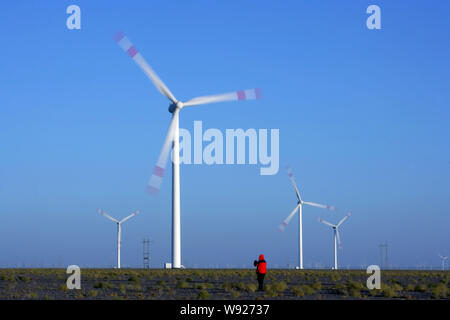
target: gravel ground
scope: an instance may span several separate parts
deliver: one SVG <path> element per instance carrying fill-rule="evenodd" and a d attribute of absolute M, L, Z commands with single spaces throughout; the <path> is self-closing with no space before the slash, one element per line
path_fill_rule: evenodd
<path fill-rule="evenodd" d="M 442 299 L 450 300 L 450 271 L 381 271 L 381 290 L 368 290 L 365 284 L 369 275 L 360 270 L 285 270 L 281 269 L 269 270 L 265 280 L 265 292 L 258 292 L 255 271 L 248 269 L 186 269 L 182 270 L 142 269 L 81 269 L 81 290 L 67 290 L 66 281 L 69 276 L 64 269 L 0 269 L 0 299 L 58 299 L 106 299 L 110 300 L 121 299 L 129 300 L 146 299 L 187 299 L 191 300 L 202 299 L 242 299 L 246 300 L 279 299 L 285 300 L 298 299 Z"/>

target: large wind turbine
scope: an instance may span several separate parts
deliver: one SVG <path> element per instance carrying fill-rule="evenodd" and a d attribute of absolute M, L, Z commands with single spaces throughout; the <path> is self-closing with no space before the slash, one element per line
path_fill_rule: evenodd
<path fill-rule="evenodd" d="M 445 262 L 448 258 L 448 256 L 443 256 L 440 254 L 437 255 L 441 258 L 442 262 L 442 269 L 444 272 L 445 268 Z"/>
<path fill-rule="evenodd" d="M 134 61 L 150 79 L 159 91 L 170 100 L 169 111 L 172 115 L 172 119 L 160 154 L 157 162 L 155 166 L 150 180 L 147 189 L 151 194 L 157 194 L 160 188 L 167 160 L 171 149 L 173 150 L 172 157 L 172 268 L 181 268 L 181 251 L 180 218 L 180 180 L 179 157 L 179 113 L 181 109 L 185 107 L 219 102 L 239 100 L 249 100 L 261 98 L 261 89 L 255 89 L 244 90 L 223 94 L 197 97 L 185 102 L 178 101 L 167 87 L 148 64 L 143 57 L 128 39 L 123 32 L 119 31 L 114 37 L 118 44 Z"/>
<path fill-rule="evenodd" d="M 136 215 L 140 212 L 139 210 L 135 212 L 121 220 L 120 221 L 112 217 L 100 209 L 98 209 L 98 212 L 104 216 L 117 224 L 117 268 L 120 268 L 120 264 L 121 258 L 120 259 L 121 245 L 121 224 Z"/>
<path fill-rule="evenodd" d="M 337 257 L 337 246 L 338 244 L 340 249 L 341 248 L 341 244 L 338 227 L 349 217 L 351 213 L 349 213 L 336 225 L 332 224 L 326 221 L 319 218 L 319 222 L 321 222 L 331 227 L 333 227 L 332 228 L 334 232 L 334 270 L 337 270 L 338 268 Z"/>
<path fill-rule="evenodd" d="M 333 206 L 325 205 L 304 201 L 302 200 L 291 171 L 289 165 L 287 168 L 288 174 L 290 178 L 297 196 L 298 204 L 294 209 L 282 223 L 278 228 L 282 232 L 298 210 L 299 216 L 299 269 L 303 269 L 303 250 L 302 227 L 302 207 L 305 203 L 307 205 L 335 211 L 337 209 Z"/>

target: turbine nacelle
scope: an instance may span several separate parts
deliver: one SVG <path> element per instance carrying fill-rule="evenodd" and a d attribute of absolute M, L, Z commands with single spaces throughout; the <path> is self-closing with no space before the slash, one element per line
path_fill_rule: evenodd
<path fill-rule="evenodd" d="M 174 113 L 178 108 L 179 110 L 183 107 L 183 103 L 180 101 L 178 101 L 175 103 L 170 104 L 168 109 L 170 113 Z"/>

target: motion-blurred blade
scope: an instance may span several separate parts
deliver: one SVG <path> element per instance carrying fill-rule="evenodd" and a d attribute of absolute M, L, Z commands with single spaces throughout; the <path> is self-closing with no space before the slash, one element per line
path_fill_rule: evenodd
<path fill-rule="evenodd" d="M 333 211 L 337 211 L 337 208 L 333 206 L 320 204 L 311 202 L 304 201 L 303 204 L 305 204 L 316 207 L 325 209 Z"/>
<path fill-rule="evenodd" d="M 319 217 L 318 221 L 327 225 L 334 228 L 335 226 L 336 228 L 336 226 L 320 218 Z"/>
<path fill-rule="evenodd" d="M 339 249 L 342 249 L 342 245 L 338 229 L 336 229 L 337 240 Z"/>
<path fill-rule="evenodd" d="M 295 208 L 282 223 L 278 228 L 279 231 L 283 231 L 287 225 L 290 221 L 297 211 L 300 205 L 300 204 L 295 207 Z"/>
<path fill-rule="evenodd" d="M 175 128 L 175 116 L 178 116 L 178 112 L 174 113 L 161 151 L 157 162 L 155 166 L 151 177 L 147 187 L 147 192 L 151 194 L 155 195 L 159 192 L 162 181 L 163 176 L 168 157 L 172 148 L 173 139 Z"/>
<path fill-rule="evenodd" d="M 337 225 L 338 228 L 351 214 L 351 212 L 350 212 L 342 219 L 341 219 Z"/>
<path fill-rule="evenodd" d="M 145 60 L 143 57 L 125 35 L 122 31 L 118 31 L 114 36 L 115 40 L 118 44 L 134 61 L 150 79 L 161 93 L 174 103 L 178 102 L 176 99 L 167 87 L 154 71 Z"/>
<path fill-rule="evenodd" d="M 120 223 L 122 223 L 126 221 L 136 215 L 140 213 L 140 210 L 138 210 L 136 211 L 130 215 L 121 220 Z"/>
<path fill-rule="evenodd" d="M 295 181 L 293 177 L 293 174 L 290 168 L 290 166 L 287 166 L 286 168 L 289 176 L 292 183 L 297 196 L 299 202 L 302 202 L 300 194 L 296 185 Z"/>
<path fill-rule="evenodd" d="M 119 221 L 114 218 L 110 216 L 106 213 L 100 209 L 98 209 L 97 212 L 98 212 L 107 218 L 113 221 L 114 222 L 119 223 Z"/>
<path fill-rule="evenodd" d="M 243 90 L 229 93 L 222 94 L 197 97 L 183 103 L 183 106 L 192 106 L 213 103 L 228 101 L 243 100 L 251 100 L 263 98 L 262 97 L 261 89 L 258 88 L 254 89 Z"/>

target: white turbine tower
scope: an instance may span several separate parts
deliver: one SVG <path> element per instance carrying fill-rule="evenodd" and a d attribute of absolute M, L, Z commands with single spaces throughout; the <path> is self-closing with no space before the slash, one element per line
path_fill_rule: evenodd
<path fill-rule="evenodd" d="M 121 268 L 120 264 L 121 258 L 120 254 L 121 252 L 121 224 L 136 215 L 140 213 L 140 211 L 139 210 L 135 212 L 121 220 L 120 221 L 112 217 L 100 209 L 98 209 L 98 212 L 107 218 L 111 220 L 117 224 L 117 268 Z"/>
<path fill-rule="evenodd" d="M 337 255 L 337 245 L 339 245 L 340 250 L 341 248 L 341 244 L 338 227 L 351 215 L 350 211 L 337 225 L 332 224 L 326 221 L 319 218 L 319 222 L 321 222 L 331 227 L 333 227 L 332 228 L 334 232 L 334 270 L 337 270 L 338 268 Z"/>
<path fill-rule="evenodd" d="M 445 268 L 445 263 L 448 258 L 448 256 L 443 256 L 440 254 L 437 255 L 441 258 L 442 262 L 442 269 L 444 272 Z"/>
<path fill-rule="evenodd" d="M 298 210 L 299 216 L 299 269 L 303 269 L 303 247 L 302 224 L 302 207 L 304 204 L 316 207 L 334 211 L 337 209 L 333 206 L 325 205 L 304 201 L 302 200 L 291 171 L 289 165 L 287 168 L 288 174 L 290 178 L 297 196 L 298 204 L 294 209 L 282 223 L 278 228 L 282 232 Z"/>
<path fill-rule="evenodd" d="M 194 98 L 185 102 L 178 101 L 167 87 L 148 64 L 143 57 L 128 39 L 123 32 L 119 31 L 114 37 L 118 44 L 134 61 L 150 79 L 159 91 L 170 100 L 169 111 L 172 115 L 172 119 L 160 154 L 147 188 L 150 193 L 157 194 L 160 188 L 167 160 L 171 149 L 173 150 L 172 157 L 172 268 L 181 268 L 181 245 L 180 222 L 180 179 L 179 156 L 179 113 L 181 109 L 185 107 L 219 102 L 239 100 L 249 100 L 261 98 L 261 90 L 257 89 L 243 90 L 224 94 L 205 96 Z"/>

